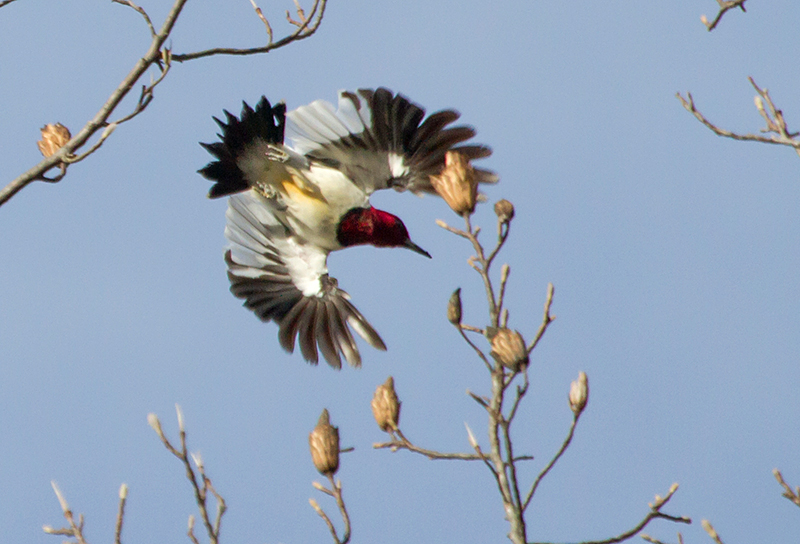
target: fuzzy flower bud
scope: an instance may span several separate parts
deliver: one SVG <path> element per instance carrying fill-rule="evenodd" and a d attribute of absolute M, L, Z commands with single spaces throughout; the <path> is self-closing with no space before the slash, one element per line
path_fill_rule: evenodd
<path fill-rule="evenodd" d="M 505 199 L 501 199 L 495 203 L 494 210 L 497 216 L 499 221 L 504 224 L 509 223 L 513 219 L 515 212 L 513 204 L 509 201 Z"/>
<path fill-rule="evenodd" d="M 376 388 L 371 404 L 373 414 L 376 421 L 381 430 L 391 433 L 392 431 L 396 430 L 399 422 L 401 404 L 394 388 L 394 381 L 392 375 L 384 383 Z"/>
<path fill-rule="evenodd" d="M 449 322 L 456 326 L 460 325 L 462 317 L 462 307 L 460 295 L 461 288 L 457 288 L 450 297 L 447 310 L 447 318 Z"/>
<path fill-rule="evenodd" d="M 529 359 L 524 339 L 519 332 L 504 327 L 497 330 L 491 341 L 491 345 L 492 349 L 491 354 L 497 361 L 506 367 L 515 372 L 528 365 Z"/>
<path fill-rule="evenodd" d="M 309 443 L 312 460 L 317 470 L 324 475 L 333 475 L 338 470 L 339 462 L 339 437 L 338 428 L 331 425 L 328 410 L 324 408 L 316 426 L 309 436 Z"/>
<path fill-rule="evenodd" d="M 445 165 L 439 176 L 431 176 L 430 181 L 436 191 L 457 214 L 473 213 L 477 198 L 477 183 L 474 170 L 466 157 L 457 151 L 447 151 L 445 158 Z"/>
<path fill-rule="evenodd" d="M 589 390 L 588 383 L 588 378 L 585 372 L 581 371 L 577 380 L 571 382 L 569 397 L 570 408 L 577 417 L 585 408 L 588 401 Z"/>
<path fill-rule="evenodd" d="M 53 155 L 71 139 L 70 131 L 63 124 L 57 123 L 55 124 L 46 124 L 41 130 L 42 140 L 37 142 L 38 148 L 45 158 Z"/>

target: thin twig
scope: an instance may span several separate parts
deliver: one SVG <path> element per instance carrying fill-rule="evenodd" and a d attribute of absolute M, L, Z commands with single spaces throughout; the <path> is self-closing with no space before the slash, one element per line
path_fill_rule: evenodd
<path fill-rule="evenodd" d="M 774 475 L 779 484 L 783 487 L 784 491 L 782 494 L 782 496 L 788 499 L 796 505 L 800 507 L 800 487 L 797 487 L 793 490 L 784 479 L 781 473 L 778 469 L 774 469 L 773 472 Z"/>
<path fill-rule="evenodd" d="M 377 443 L 373 444 L 373 449 L 390 449 L 393 451 L 403 449 L 426 456 L 432 460 L 465 460 L 470 461 L 483 460 L 483 456 L 478 454 L 456 453 L 446 453 L 419 447 L 410 442 L 399 429 L 395 431 L 399 439 L 384 443 Z"/>
<path fill-rule="evenodd" d="M 716 134 L 720 136 L 740 141 L 751 141 L 791 147 L 800 155 L 800 141 L 796 140 L 798 133 L 789 131 L 781 110 L 776 108 L 769 94 L 768 90 L 760 88 L 750 76 L 749 81 L 758 94 L 755 99 L 755 105 L 760 114 L 765 120 L 767 127 L 760 132 L 773 135 L 769 136 L 754 134 L 739 134 L 719 127 L 710 121 L 698 110 L 690 92 L 685 98 L 679 93 L 675 94 L 685 109 L 694 115 L 703 125 Z M 769 110 L 765 109 L 765 103 Z"/>
<path fill-rule="evenodd" d="M 343 535 L 341 539 L 339 538 L 335 527 L 329 517 L 314 499 L 309 499 L 310 505 L 325 522 L 329 529 L 335 544 L 347 544 L 351 536 L 351 528 L 349 516 L 343 499 L 341 481 L 335 481 L 332 473 L 327 474 L 331 489 L 326 488 L 317 482 L 313 482 L 313 486 L 318 490 L 333 497 L 336 501 L 344 526 Z"/>
<path fill-rule="evenodd" d="M 708 520 L 704 519 L 701 522 L 702 527 L 716 544 L 724 544 L 721 538 L 717 532 Z"/>
<path fill-rule="evenodd" d="M 536 335 L 527 350 L 529 355 L 536 347 L 546 331 L 548 327 L 556 317 L 550 314 L 554 293 L 554 287 L 552 283 L 548 284 L 546 301 L 544 307 L 543 321 Z"/>
<path fill-rule="evenodd" d="M 112 0 L 112 2 L 127 6 L 133 9 L 142 15 L 149 29 L 151 34 L 151 38 L 156 38 L 156 31 L 149 16 L 144 9 L 135 4 L 130 0 Z"/>
<path fill-rule="evenodd" d="M 199 454 L 189 454 L 187 444 L 183 413 L 177 404 L 176 410 L 179 427 L 180 449 L 174 447 L 162 430 L 159 420 L 153 413 L 148 416 L 148 422 L 158 435 L 166 449 L 182 462 L 186 472 L 186 476 L 192 487 L 199 512 L 211 544 L 218 544 L 222 518 L 226 510 L 226 502 L 213 486 L 210 479 L 206 474 L 203 461 Z M 209 492 L 215 497 L 217 505 L 216 517 L 212 524 L 207 505 Z M 190 515 L 188 535 L 193 542 L 197 542 L 194 532 L 194 517 Z M 192 466 L 192 462 L 197 468 L 197 474 Z"/>
<path fill-rule="evenodd" d="M 512 422 L 516 414 L 519 405 L 521 401 L 524 397 L 527 392 L 529 385 L 528 367 L 527 364 L 522 371 L 524 379 L 523 385 L 517 387 L 516 392 L 515 400 L 512 404 L 512 407 L 507 418 L 506 418 L 509 422 Z"/>
<path fill-rule="evenodd" d="M 216 55 L 234 55 L 239 56 L 266 53 L 294 42 L 302 40 L 311 36 L 316 32 L 320 25 L 325 11 L 327 0 L 315 0 L 312 10 L 305 23 L 300 26 L 291 34 L 275 42 L 270 41 L 266 46 L 251 48 L 213 48 L 201 51 L 189 53 L 173 55 L 173 60 L 180 62 Z"/>
<path fill-rule="evenodd" d="M 567 436 L 556 454 L 539 474 L 533 483 L 522 506 L 523 513 L 527 508 L 537 489 L 542 480 L 554 466 L 566 450 L 570 443 L 574 435 L 575 429 L 580 416 L 580 412 L 573 415 L 573 419 Z"/>
<path fill-rule="evenodd" d="M 714 30 L 726 12 L 731 9 L 738 7 L 744 12 L 746 12 L 744 4 L 747 0 L 717 0 L 720 7 L 720 9 L 713 21 L 709 22 L 705 15 L 701 15 L 701 20 L 709 32 Z"/>
<path fill-rule="evenodd" d="M 162 50 L 163 45 L 169 37 L 187 0 L 175 0 L 160 29 L 156 31 L 152 21 L 144 10 L 130 0 L 113 0 L 114 2 L 134 9 L 144 17 L 150 31 L 152 39 L 149 49 L 112 93 L 94 117 L 71 139 L 53 155 L 44 159 L 0 189 L 0 207 L 26 186 L 35 181 L 57 182 L 63 178 L 66 172 L 65 164 L 79 162 L 98 150 L 108 137 L 115 126 L 131 119 L 141 113 L 151 101 L 153 88 L 163 80 L 169 69 L 169 60 L 185 61 L 218 54 L 245 55 L 264 53 L 312 36 L 318 29 L 324 16 L 327 0 L 315 0 L 311 12 L 304 22 L 292 33 L 274 43 L 267 21 L 269 42 L 266 46 L 248 49 L 236 49 L 216 48 L 189 54 L 171 55 L 169 50 Z M 111 115 L 145 72 L 155 64 L 161 69 L 160 77 L 148 86 L 144 86 L 138 104 L 132 113 L 114 122 L 108 121 Z M 85 145 L 88 140 L 100 130 L 104 130 L 100 139 L 85 152 L 76 156 L 76 152 Z M 50 179 L 44 175 L 54 167 L 61 167 L 61 174 Z M 0 0 L 1 8 L 14 0 Z"/>
<path fill-rule="evenodd" d="M 149 48 L 143 57 L 139 59 L 133 68 L 120 84 L 111 94 L 105 103 L 90 121 L 58 151 L 35 166 L 13 180 L 5 187 L 0 190 L 0 206 L 6 202 L 27 185 L 36 180 L 41 180 L 46 172 L 60 164 L 67 162 L 67 157 L 74 154 L 80 148 L 98 131 L 108 126 L 108 119 L 143 74 L 155 63 L 163 57 L 162 46 L 169 36 L 187 0 L 175 0 L 158 33 L 154 36 Z"/>
<path fill-rule="evenodd" d="M 271 26 L 269 22 L 264 15 L 260 7 L 256 4 L 255 0 L 250 0 L 251 3 L 256 13 L 263 23 L 264 23 L 266 31 L 268 35 L 268 45 L 273 43 L 273 32 Z"/>
<path fill-rule="evenodd" d="M 470 340 L 466 335 L 464 331 L 464 327 L 460 326 L 459 331 L 462 337 L 473 349 L 479 357 L 484 363 L 488 370 L 491 372 L 493 367 L 490 362 L 486 356 L 479 347 Z"/>
<path fill-rule="evenodd" d="M 82 532 L 84 523 L 83 517 L 80 513 L 78 522 L 75 521 L 73 513 L 61 491 L 55 481 L 51 481 L 51 485 L 58 500 L 64 517 L 69 525 L 68 528 L 55 529 L 49 526 L 42 527 L 45 533 L 58 535 L 69 536 L 76 539 L 77 544 L 87 544 L 84 536 Z"/>
<path fill-rule="evenodd" d="M 114 544 L 121 544 L 121 535 L 123 524 L 125 508 L 128 491 L 128 487 L 126 484 L 122 484 L 119 491 L 119 503 L 115 526 L 115 535 Z"/>
<path fill-rule="evenodd" d="M 667 503 L 678 488 L 678 484 L 673 484 L 665 497 L 656 496 L 655 502 L 649 504 L 650 508 L 650 512 L 633 528 L 618 535 L 607 539 L 594 541 L 585 541 L 580 544 L 613 544 L 627 540 L 635 536 L 645 528 L 649 523 L 655 519 L 665 519 L 673 522 L 691 524 L 691 519 L 684 516 L 674 516 L 662 513 L 660 510 Z M 547 544 L 538 542 L 533 544 Z"/>

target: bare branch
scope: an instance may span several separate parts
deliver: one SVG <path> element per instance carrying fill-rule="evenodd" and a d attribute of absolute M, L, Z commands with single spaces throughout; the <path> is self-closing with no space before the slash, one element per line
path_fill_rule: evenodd
<path fill-rule="evenodd" d="M 782 474 L 778 469 L 774 469 L 773 472 L 774 475 L 779 484 L 783 487 L 784 491 L 782 494 L 782 496 L 788 499 L 796 505 L 800 507 L 800 487 L 796 487 L 793 491 L 791 488 L 786 482 L 783 478 Z"/>
<path fill-rule="evenodd" d="M 240 56 L 266 53 L 294 42 L 302 40 L 311 36 L 316 32 L 320 25 L 325 11 L 327 0 L 315 0 L 310 13 L 306 21 L 299 26 L 293 33 L 274 43 L 270 37 L 270 42 L 265 46 L 253 48 L 213 48 L 201 51 L 189 53 L 173 55 L 173 60 L 182 62 L 215 55 L 233 55 Z"/>
<path fill-rule="evenodd" d="M 86 143 L 96 132 L 109 126 L 108 119 L 142 75 L 155 63 L 164 58 L 165 54 L 162 50 L 162 46 L 169 36 L 187 0 L 176 0 L 159 31 L 154 37 L 146 54 L 137 62 L 133 68 L 109 97 L 106 102 L 89 122 L 58 151 L 12 181 L 5 187 L 0 190 L 0 206 L 6 202 L 23 188 L 32 182 L 44 179 L 44 174 L 52 168 L 68 162 L 68 156 L 72 155 Z M 148 98 L 143 105 L 140 99 L 141 111 L 150 102 Z"/>
<path fill-rule="evenodd" d="M 87 544 L 84 536 L 82 532 L 84 523 L 83 514 L 79 515 L 79 521 L 76 523 L 72 512 L 65 498 L 55 481 L 51 481 L 51 485 L 56 495 L 61 507 L 63 515 L 69 525 L 67 528 L 55 529 L 49 526 L 44 526 L 43 529 L 45 533 L 58 535 L 69 536 L 75 539 L 78 544 Z"/>
<path fill-rule="evenodd" d="M 265 26 L 266 31 L 268 35 L 268 44 L 273 44 L 273 32 L 270 24 L 264 15 L 260 7 L 256 4 L 255 0 L 250 0 L 251 3 L 257 15 L 261 19 Z"/>
<path fill-rule="evenodd" d="M 470 340 L 466 335 L 464 331 L 468 329 L 463 324 L 458 327 L 460 333 L 462 337 L 469 346 L 473 348 L 476 353 L 483 362 L 488 370 L 491 372 L 492 370 L 492 365 L 486 356 L 479 347 Z"/>
<path fill-rule="evenodd" d="M 165 435 L 158 419 L 154 414 L 148 415 L 148 422 L 158 435 L 166 449 L 181 461 L 186 471 L 186 477 L 192 486 L 197 506 L 211 544 L 218 544 L 222 518 L 227 508 L 224 500 L 213 486 L 210 479 L 206 474 L 203 461 L 199 454 L 192 454 L 188 453 L 183 415 L 180 407 L 176 404 L 176 410 L 179 426 L 180 448 L 176 448 Z M 208 510 L 208 493 L 213 495 L 216 501 L 216 517 L 212 523 Z M 188 535 L 195 544 L 198 542 L 194 534 L 194 517 L 190 516 L 189 522 Z M 192 466 L 193 462 L 198 472 Z"/>
<path fill-rule="evenodd" d="M 552 283 L 548 283 L 547 295 L 544 307 L 543 321 L 536 335 L 527 350 L 529 355 L 533 351 L 543 336 L 551 322 L 555 320 L 556 316 L 551 316 L 550 312 L 554 294 L 554 287 Z"/>
<path fill-rule="evenodd" d="M 144 9 L 135 4 L 130 0 L 112 0 L 112 2 L 127 6 L 133 9 L 142 15 L 149 29 L 152 38 L 156 38 L 156 31 L 149 16 Z"/>
<path fill-rule="evenodd" d="M 595 541 L 587 541 L 579 544 L 612 544 L 625 541 L 635 536 L 646 527 L 649 523 L 655 519 L 665 519 L 673 522 L 691 524 L 691 519 L 684 516 L 678 517 L 662 513 L 661 508 L 667 503 L 678 488 L 678 484 L 674 483 L 670 488 L 665 497 L 656 496 L 654 502 L 649 504 L 650 508 L 650 512 L 633 528 L 621 534 L 607 539 Z M 546 544 L 544 543 L 530 543 L 533 544 Z"/>
<path fill-rule="evenodd" d="M 123 524 L 125 507 L 128 493 L 128 486 L 123 483 L 120 488 L 119 493 L 119 503 L 117 516 L 115 526 L 115 535 L 114 544 L 121 544 L 121 535 Z"/>
<path fill-rule="evenodd" d="M 150 31 L 152 40 L 149 49 L 115 90 L 92 119 L 73 137 L 56 152 L 13 180 L 0 191 L 0 206 L 33 181 L 58 182 L 66 175 L 66 165 L 83 160 L 98 150 L 118 125 L 135 117 L 144 111 L 153 98 L 153 90 L 167 75 L 172 59 L 180 62 L 217 54 L 247 55 L 267 52 L 306 38 L 314 34 L 319 27 L 323 18 L 327 0 L 315 0 L 310 14 L 306 19 L 304 10 L 298 7 L 298 12 L 303 14 L 304 21 L 295 31 L 277 42 L 273 42 L 271 28 L 258 7 L 254 4 L 257 13 L 267 28 L 269 43 L 263 47 L 248 49 L 224 49 L 220 48 L 174 56 L 169 49 L 162 49 L 172 30 L 187 0 L 175 0 L 160 29 L 156 30 L 148 14 L 131 0 L 112 0 L 116 3 L 129 7 L 142 15 Z M 108 121 L 121 102 L 145 73 L 154 64 L 160 69 L 160 76 L 149 85 L 143 85 L 138 103 L 131 113 L 115 121 Z M 99 140 L 81 154 L 76 154 L 90 138 L 102 130 Z M 59 175 L 52 177 L 44 176 L 48 171 L 57 167 L 61 169 Z M 1 7 L 14 0 L 0 0 Z"/>
<path fill-rule="evenodd" d="M 426 456 L 432 460 L 465 460 L 469 461 L 484 460 L 485 458 L 481 453 L 477 454 L 457 453 L 446 453 L 419 447 L 410 442 L 399 429 L 395 431 L 397 438 L 385 443 L 377 443 L 373 444 L 373 449 L 390 449 L 393 451 L 403 449 Z"/>
<path fill-rule="evenodd" d="M 642 533 L 642 534 L 638 535 L 644 540 L 653 544 L 668 544 L 658 539 L 654 538 L 647 534 Z M 678 533 L 678 543 L 683 544 L 683 539 L 681 533 Z"/>
<path fill-rule="evenodd" d="M 709 22 L 705 15 L 701 15 L 701 21 L 707 28 L 710 33 L 718 24 L 726 12 L 731 9 L 738 7 L 744 12 L 747 12 L 744 5 L 747 0 L 717 0 L 720 8 L 719 11 L 713 21 Z"/>
<path fill-rule="evenodd" d="M 575 429 L 579 419 L 580 413 L 574 415 L 568 434 L 557 453 L 555 455 L 536 478 L 529 491 L 522 506 L 523 513 L 527 508 L 537 489 L 542 480 L 549 472 L 557 462 L 566 450 L 570 443 L 574 435 Z"/>
<path fill-rule="evenodd" d="M 754 102 L 759 113 L 766 122 L 766 128 L 760 130 L 763 134 L 773 134 L 768 136 L 749 133 L 745 134 L 739 134 L 719 127 L 707 119 L 696 107 L 691 93 L 687 93 L 686 99 L 679 93 L 675 94 L 686 110 L 693 114 L 700 122 L 717 135 L 740 141 L 754 141 L 791 147 L 800 155 L 800 140 L 794 139 L 800 134 L 790 131 L 780 109 L 776 108 L 767 89 L 761 89 L 755 82 L 751 76 L 749 80 L 757 93 Z"/>
<path fill-rule="evenodd" d="M 715 543 L 716 544 L 724 544 L 717 532 L 708 520 L 704 519 L 700 521 L 703 528 Z"/>
<path fill-rule="evenodd" d="M 328 516 L 314 499 L 309 499 L 309 503 L 325 522 L 330 531 L 335 544 L 347 544 L 351 536 L 351 528 L 349 516 L 343 499 L 341 481 L 334 481 L 333 473 L 328 473 L 327 475 L 331 488 L 329 489 L 314 481 L 313 485 L 316 489 L 333 497 L 336 501 L 343 521 L 344 527 L 342 538 L 340 539 L 332 522 Z"/>

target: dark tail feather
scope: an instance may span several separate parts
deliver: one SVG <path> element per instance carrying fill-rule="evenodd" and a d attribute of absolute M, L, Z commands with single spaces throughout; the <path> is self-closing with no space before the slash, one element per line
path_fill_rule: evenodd
<path fill-rule="evenodd" d="M 273 107 L 263 95 L 254 110 L 244 101 L 240 119 L 225 110 L 226 122 L 213 118 L 221 129 L 220 142 L 200 144 L 216 159 L 197 171 L 205 178 L 215 182 L 209 192 L 209 198 L 217 198 L 246 190 L 251 186 L 237 164 L 237 159 L 248 147 L 258 140 L 273 144 L 283 144 L 284 138 L 286 105 L 282 102 Z"/>

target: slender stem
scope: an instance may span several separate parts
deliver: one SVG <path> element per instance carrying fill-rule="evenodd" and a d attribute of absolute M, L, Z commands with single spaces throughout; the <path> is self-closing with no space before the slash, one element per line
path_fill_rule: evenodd
<path fill-rule="evenodd" d="M 463 460 L 470 461 L 483 460 L 486 458 L 481 454 L 453 453 L 446 453 L 419 447 L 410 442 L 398 428 L 395 432 L 400 439 L 384 443 L 377 443 L 373 444 L 373 449 L 383 449 L 388 448 L 394 450 L 403 449 L 423 455 L 432 460 Z"/>
<path fill-rule="evenodd" d="M 305 39 L 311 36 L 316 32 L 320 25 L 326 8 L 327 0 L 316 0 L 309 16 L 306 21 L 299 26 L 296 31 L 276 42 L 271 41 L 266 46 L 242 49 L 238 48 L 213 48 L 201 51 L 189 53 L 173 55 L 173 60 L 180 62 L 216 55 L 224 55 L 243 56 L 257 54 L 266 53 L 284 46 L 290 43 Z"/>
<path fill-rule="evenodd" d="M 109 117 L 139 79 L 155 61 L 162 57 L 161 48 L 169 36 L 187 0 L 176 0 L 164 21 L 160 30 L 154 37 L 147 52 L 137 63 L 116 89 L 111 94 L 105 103 L 95 115 L 75 136 L 53 155 L 43 160 L 38 164 L 13 180 L 5 187 L 0 190 L 0 207 L 18 192 L 32 182 L 40 179 L 47 171 L 63 162 L 68 155 L 74 154 L 76 150 L 83 146 L 93 134 L 106 126 Z"/>
<path fill-rule="evenodd" d="M 535 480 L 530 489 L 522 506 L 523 513 L 526 510 L 538 487 L 542 480 L 553 467 L 567 449 L 574 435 L 575 429 L 579 418 L 579 414 L 575 414 L 567 436 L 557 453 L 540 473 Z"/>

